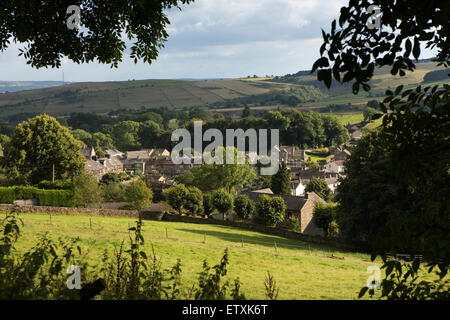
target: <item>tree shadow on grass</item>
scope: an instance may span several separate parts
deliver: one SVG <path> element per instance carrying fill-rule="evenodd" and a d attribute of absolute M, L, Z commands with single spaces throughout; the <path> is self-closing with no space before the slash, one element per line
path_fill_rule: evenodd
<path fill-rule="evenodd" d="M 186 232 L 194 233 L 202 236 L 206 235 L 207 242 L 209 237 L 214 237 L 218 239 L 238 244 L 244 243 L 264 246 L 270 248 L 274 248 L 276 242 L 277 247 L 281 247 L 287 249 L 293 249 L 321 251 L 328 251 L 327 247 L 305 242 L 282 238 L 272 235 L 244 235 L 235 231 L 235 229 L 224 226 L 215 226 L 219 229 L 224 230 L 222 231 L 201 230 L 195 229 L 182 228 L 175 230 Z"/>

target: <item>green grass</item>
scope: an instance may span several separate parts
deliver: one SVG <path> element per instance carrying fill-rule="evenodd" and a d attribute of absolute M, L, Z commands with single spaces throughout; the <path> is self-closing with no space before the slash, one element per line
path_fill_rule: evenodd
<path fill-rule="evenodd" d="M 362 122 L 364 119 L 363 114 L 361 113 L 335 113 L 335 114 L 338 118 L 339 122 L 344 125 L 348 123 L 353 124 Z"/>
<path fill-rule="evenodd" d="M 223 226 L 144 221 L 143 234 L 146 240 L 145 248 L 149 253 L 152 244 L 157 254 L 161 259 L 164 267 L 171 267 L 177 259 L 181 259 L 184 285 L 191 286 L 196 281 L 203 262 L 206 258 L 210 265 L 218 263 L 225 249 L 230 248 L 230 262 L 227 278 L 232 279 L 239 277 L 242 283 L 242 289 L 248 299 L 264 299 L 264 280 L 267 270 L 273 274 L 280 288 L 279 299 L 356 299 L 359 291 L 365 285 L 368 274 L 366 273 L 367 267 L 374 264 L 366 254 L 341 252 L 325 247 L 254 232 Z M 21 214 L 24 224 L 22 237 L 18 241 L 17 248 L 22 252 L 33 245 L 41 233 L 47 232 L 52 239 L 79 237 L 81 246 L 91 264 L 98 264 L 104 249 L 112 250 L 120 244 L 122 240 L 127 241 L 129 235 L 127 231 L 128 226 L 134 224 L 134 219 L 92 216 L 92 230 L 88 216 L 52 215 L 51 224 L 48 215 L 36 214 Z M 341 260 L 331 258 L 330 253 L 345 259 Z M 166 227 L 169 238 L 166 238 Z M 277 251 L 274 246 L 276 241 Z M 5 215 L 0 213 L 1 218 Z"/>

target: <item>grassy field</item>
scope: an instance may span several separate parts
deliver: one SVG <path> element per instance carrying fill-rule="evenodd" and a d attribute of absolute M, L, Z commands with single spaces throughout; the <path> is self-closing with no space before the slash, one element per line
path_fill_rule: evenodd
<path fill-rule="evenodd" d="M 344 125 L 348 123 L 353 124 L 362 122 L 364 119 L 363 114 L 361 113 L 335 113 L 335 114 L 338 118 L 339 122 Z"/>
<path fill-rule="evenodd" d="M 227 280 L 239 277 L 242 283 L 242 289 L 248 299 L 264 299 L 264 280 L 267 270 L 273 274 L 279 286 L 279 299 L 356 299 L 361 287 L 365 285 L 368 274 L 366 273 L 367 267 L 374 264 L 366 254 L 340 252 L 323 246 L 312 245 L 302 242 L 224 226 L 204 225 L 150 221 L 144 221 L 145 248 L 149 253 L 153 244 L 157 254 L 161 259 L 164 267 L 171 267 L 179 257 L 182 261 L 183 281 L 186 286 L 190 286 L 196 281 L 204 259 L 211 265 L 218 263 L 225 249 L 230 248 L 230 264 L 228 269 Z M 20 252 L 31 247 L 42 233 L 47 232 L 51 239 L 78 237 L 84 252 L 92 265 L 98 264 L 105 248 L 111 251 L 129 237 L 127 227 L 134 224 L 134 220 L 130 218 L 92 217 L 92 230 L 90 226 L 90 218 L 86 216 L 52 215 L 51 222 L 48 215 L 34 214 L 21 214 L 24 223 L 23 232 L 17 246 Z M 331 254 L 345 259 L 330 258 Z M 166 238 L 166 227 L 169 239 Z M 5 214 L 0 214 L 1 219 Z M 275 251 L 275 241 L 277 246 Z"/>

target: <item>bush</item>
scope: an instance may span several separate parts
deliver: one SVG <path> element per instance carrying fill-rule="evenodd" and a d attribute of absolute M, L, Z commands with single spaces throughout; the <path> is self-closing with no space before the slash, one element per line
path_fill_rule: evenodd
<path fill-rule="evenodd" d="M 152 190 L 146 186 L 145 182 L 141 180 L 136 180 L 127 185 L 126 189 L 127 199 L 133 206 L 139 210 L 143 208 L 147 207 L 151 204 L 153 196 Z"/>
<path fill-rule="evenodd" d="M 75 205 L 78 207 L 86 207 L 90 204 L 94 204 L 98 205 L 103 202 L 103 195 L 98 183 L 94 175 L 90 171 L 85 170 L 81 174 L 74 178 L 74 191 Z"/>
<path fill-rule="evenodd" d="M 37 194 L 38 196 L 39 204 L 42 206 L 46 206 L 67 207 L 74 207 L 74 195 L 72 191 L 68 190 L 39 190 Z"/>
<path fill-rule="evenodd" d="M 301 231 L 301 226 L 298 217 L 292 216 L 285 220 L 285 224 L 284 225 L 287 229 L 299 232 Z"/>
<path fill-rule="evenodd" d="M 256 205 L 256 210 L 257 214 L 255 218 L 256 222 L 262 224 L 273 225 L 283 221 L 285 216 L 286 208 L 284 201 L 281 197 L 270 197 L 266 195 L 262 195 Z"/>
<path fill-rule="evenodd" d="M 16 199 L 15 195 L 15 191 L 13 187 L 0 187 L 0 203 L 5 204 L 13 204 Z"/>
<path fill-rule="evenodd" d="M 74 207 L 74 196 L 72 190 L 43 190 L 33 187 L 15 186 L 17 187 L 0 187 L 0 203 L 9 204 L 13 204 L 15 200 L 32 199 L 38 199 L 39 205 L 44 206 L 51 206 L 70 207 Z"/>
<path fill-rule="evenodd" d="M 59 190 L 73 190 L 73 183 L 72 181 L 62 180 L 55 180 L 55 183 L 51 182 L 53 181 L 44 180 L 40 182 L 35 186 L 39 189 Z"/>
<path fill-rule="evenodd" d="M 203 203 L 204 213 L 207 217 L 208 216 L 214 211 L 213 199 L 213 197 L 212 193 L 205 193 L 203 196 Z"/>
<path fill-rule="evenodd" d="M 226 214 L 232 210 L 234 202 L 233 195 L 229 193 L 224 189 L 223 188 L 218 190 L 213 194 L 213 204 L 216 209 L 221 213 L 223 214 L 223 217 L 225 221 Z"/>
<path fill-rule="evenodd" d="M 316 225 L 318 227 L 323 229 L 326 236 L 333 236 L 337 235 L 338 230 L 336 222 L 336 212 L 334 204 L 324 204 L 318 201 L 315 205 L 313 213 L 313 221 Z"/>
<path fill-rule="evenodd" d="M 125 190 L 125 186 L 119 183 L 110 183 L 108 184 L 101 184 L 101 187 L 104 199 L 107 202 L 126 202 L 127 200 L 126 192 Z"/>
<path fill-rule="evenodd" d="M 235 200 L 234 203 L 235 211 L 238 217 L 242 219 L 249 219 L 253 216 L 255 209 L 255 205 L 253 201 L 249 199 L 249 197 L 245 195 L 238 195 Z"/>

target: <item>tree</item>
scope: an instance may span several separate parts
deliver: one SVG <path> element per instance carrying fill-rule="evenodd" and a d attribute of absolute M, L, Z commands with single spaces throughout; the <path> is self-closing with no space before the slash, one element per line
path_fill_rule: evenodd
<path fill-rule="evenodd" d="M 284 200 L 280 197 L 270 197 L 266 195 L 262 195 L 259 200 L 256 204 L 256 221 L 263 224 L 272 225 L 283 221 L 285 217 L 286 207 Z"/>
<path fill-rule="evenodd" d="M 181 183 L 191 186 L 195 186 L 204 191 L 210 191 L 224 188 L 229 192 L 238 187 L 250 182 L 255 179 L 256 175 L 254 168 L 249 165 L 247 158 L 245 164 L 237 164 L 237 150 L 234 146 L 234 164 L 205 164 L 195 168 L 189 172 L 178 176 L 176 180 Z M 223 158 L 225 163 L 226 157 L 226 148 L 221 148 L 219 152 L 223 152 Z"/>
<path fill-rule="evenodd" d="M 32 67 L 61 67 L 61 58 L 65 57 L 77 63 L 91 62 L 95 60 L 117 67 L 122 60 L 126 44 L 123 38 L 124 34 L 130 40 L 134 40 L 131 49 L 130 57 L 135 63 L 139 60 L 150 63 L 157 58 L 158 51 L 164 44 L 168 37 L 166 27 L 170 22 L 166 14 L 168 9 L 193 2 L 193 0 L 128 1 L 120 0 L 113 3 L 95 0 L 95 1 L 82 1 L 80 22 L 83 32 L 76 29 L 69 29 L 68 24 L 73 21 L 75 15 L 73 11 L 66 12 L 74 2 L 68 1 L 57 2 L 39 1 L 19 3 L 7 2 L 2 4 L 2 12 L 0 16 L 2 23 L 2 31 L 0 35 L 0 51 L 5 50 L 10 44 L 10 37 L 16 42 L 26 43 L 26 48 L 20 50 L 20 55 L 24 56 Z"/>
<path fill-rule="evenodd" d="M 128 121 L 123 121 L 118 123 L 114 125 L 112 135 L 114 140 L 114 144 L 121 150 L 126 151 L 136 150 L 140 149 L 141 145 L 139 141 L 138 133 L 140 129 L 140 122 L 130 121 L 126 120 Z"/>
<path fill-rule="evenodd" d="M 147 207 L 151 204 L 153 196 L 152 189 L 148 188 L 144 181 L 140 180 L 135 180 L 126 186 L 126 193 L 127 201 L 131 203 L 136 209 L 140 210 L 143 208 Z"/>
<path fill-rule="evenodd" d="M 449 18 L 450 14 L 450 7 L 443 1 L 439 1 L 429 4 L 419 0 L 410 0 L 390 1 L 378 0 L 372 1 L 360 0 L 358 1 L 350 1 L 347 7 L 342 7 L 338 22 L 341 29 L 337 29 L 337 21 L 333 20 L 330 33 L 322 32 L 323 38 L 323 43 L 320 48 L 321 57 L 314 63 L 312 71 L 318 70 L 317 75 L 318 80 L 324 82 L 326 86 L 330 88 L 333 76 L 336 81 L 348 82 L 354 80 L 353 92 L 357 93 L 361 85 L 365 91 L 369 91 L 371 87 L 368 83 L 373 76 L 375 67 L 390 66 L 392 75 L 405 76 L 405 70 L 412 71 L 416 68 L 411 58 L 411 54 L 416 60 L 420 57 L 421 45 L 435 48 L 437 52 L 436 61 L 445 66 L 449 66 L 450 47 L 448 45 L 447 36 L 450 32 Z M 372 14 L 366 9 L 372 5 L 378 6 L 382 12 L 379 28 L 374 28 L 368 21 Z M 334 63 L 331 67 L 330 62 Z"/>
<path fill-rule="evenodd" d="M 326 201 L 327 201 L 331 200 L 332 196 L 332 191 L 328 186 L 324 179 L 316 178 L 312 178 L 306 186 L 305 188 L 305 192 L 314 192 L 319 196 Z"/>
<path fill-rule="evenodd" d="M 98 205 L 103 202 L 103 197 L 101 188 L 100 188 L 97 180 L 93 174 L 86 170 L 85 170 L 74 178 L 74 200 L 75 206 L 80 207 L 86 207 L 91 204 Z"/>
<path fill-rule="evenodd" d="M 203 195 L 201 191 L 201 190 L 196 187 L 189 187 L 188 189 L 189 193 L 187 197 L 186 196 L 184 206 L 191 214 L 192 215 L 199 215 L 203 214 L 204 210 L 203 205 Z"/>
<path fill-rule="evenodd" d="M 204 214 L 208 216 L 214 211 L 213 197 L 212 193 L 208 193 L 210 192 L 203 194 L 203 202 Z"/>
<path fill-rule="evenodd" d="M 379 105 L 379 102 L 376 100 L 370 100 L 367 102 L 367 106 L 374 109 L 378 109 Z"/>
<path fill-rule="evenodd" d="M 125 185 L 118 183 L 111 182 L 109 183 L 102 183 L 100 184 L 103 194 L 104 200 L 107 202 L 124 202 L 128 201 L 127 196 Z"/>
<path fill-rule="evenodd" d="M 274 194 L 287 195 L 291 195 L 291 185 L 290 187 L 291 180 L 291 176 L 286 166 L 285 162 L 281 162 L 278 172 L 274 175 L 272 176 L 271 180 L 271 184 L 270 188 Z"/>
<path fill-rule="evenodd" d="M 81 143 L 73 137 L 68 128 L 61 126 L 54 117 L 46 115 L 41 115 L 20 123 L 15 129 L 11 141 L 4 150 L 3 166 L 7 168 L 10 177 L 14 179 L 20 178 L 25 183 L 36 184 L 43 180 L 52 180 L 54 167 L 55 179 L 65 179 L 73 177 L 81 173 L 84 169 L 86 160 L 80 153 L 81 147 Z"/>
<path fill-rule="evenodd" d="M 383 231 L 373 243 L 372 260 L 379 254 L 383 259 L 386 276 L 382 283 L 382 297 L 393 299 L 448 298 L 449 284 L 445 279 L 450 261 L 450 251 L 446 245 L 450 228 L 448 221 L 449 204 L 445 195 L 449 193 L 449 168 L 448 125 L 449 121 L 450 85 L 402 90 L 404 86 L 398 86 L 395 91 L 387 90 L 386 97 L 379 106 L 382 113 L 375 115 L 373 119 L 383 117 L 382 128 L 380 136 L 385 153 L 377 156 L 370 141 L 360 142 L 369 154 L 363 154 L 363 159 L 376 158 L 377 162 L 373 163 L 353 159 L 353 172 L 368 172 L 381 182 L 370 188 L 369 180 L 365 183 L 355 176 L 343 185 L 343 189 L 356 190 L 356 184 L 360 186 L 359 190 L 378 188 L 375 193 L 364 195 L 370 199 L 381 198 L 381 208 L 374 208 L 373 216 L 382 216 L 370 230 L 378 227 Z M 322 57 L 315 62 L 313 71 L 319 69 L 316 77 L 330 87 L 333 76 L 338 82 L 343 72 L 342 82 L 354 81 L 353 92 L 357 93 L 361 84 L 366 91 L 370 90 L 368 83 L 372 77 L 375 67 L 391 66 L 391 74 L 405 76 L 405 70 L 413 71 L 415 66 L 410 57 L 419 58 L 422 44 L 436 49 L 437 55 L 434 60 L 445 67 L 449 67 L 450 51 L 448 43 L 450 8 L 445 2 L 424 3 L 418 0 L 388 1 L 377 0 L 372 3 L 368 1 L 350 1 L 348 7 L 342 7 L 339 23 L 342 30 L 336 30 L 336 21 L 332 22 L 331 34 L 323 33 L 324 42 L 320 49 Z M 423 281 L 417 286 L 416 281 L 421 261 L 416 259 L 411 263 L 403 264 L 399 261 L 387 259 L 387 254 L 402 252 L 423 253 L 423 261 L 427 261 L 429 274 L 436 269 L 440 279 L 435 283 Z M 356 207 L 355 211 L 344 216 L 347 226 L 358 220 L 363 221 L 362 209 L 364 200 L 354 199 L 347 193 L 341 197 L 341 203 L 346 202 L 343 206 L 350 208 L 352 202 Z M 366 24 L 370 14 L 365 9 L 373 3 L 381 8 L 380 31 Z M 403 197 L 398 204 L 392 200 L 389 209 L 385 200 L 386 189 L 382 190 L 381 183 L 393 189 L 388 191 L 395 198 L 400 193 Z M 365 286 L 360 293 L 360 298 L 369 290 Z M 332 68 L 329 61 L 334 61 Z M 373 288 L 369 293 L 374 294 Z"/>
<path fill-rule="evenodd" d="M 188 197 L 189 193 L 189 191 L 184 184 L 178 184 L 174 186 L 173 186 L 166 190 L 165 191 L 166 198 L 168 203 L 173 209 L 177 210 L 180 215 L 182 214 L 182 211 L 184 207 L 186 197 Z"/>
<path fill-rule="evenodd" d="M 336 217 L 335 204 L 324 204 L 320 202 L 316 202 L 314 207 L 313 214 L 313 221 L 316 226 L 323 229 L 326 236 L 333 236 L 337 234 L 336 221 Z"/>
<path fill-rule="evenodd" d="M 246 118 L 251 116 L 251 111 L 250 107 L 246 105 L 244 108 L 242 115 L 242 118 Z"/>
<path fill-rule="evenodd" d="M 242 219 L 250 219 L 253 215 L 255 211 L 255 205 L 253 201 L 247 196 L 241 194 L 236 197 L 234 201 L 234 209 L 236 213 L 237 216 Z"/>
<path fill-rule="evenodd" d="M 350 140 L 350 136 L 348 130 L 339 122 L 338 118 L 334 115 L 324 115 L 322 117 L 324 130 L 324 134 L 326 139 L 324 144 L 327 146 L 342 145 Z"/>
<path fill-rule="evenodd" d="M 213 204 L 216 209 L 221 213 L 223 214 L 223 220 L 227 219 L 226 218 L 226 214 L 232 210 L 233 208 L 233 195 L 229 193 L 224 189 L 223 188 L 218 190 L 213 194 Z"/>
<path fill-rule="evenodd" d="M 364 121 L 366 122 L 370 122 L 371 121 L 373 116 L 379 112 L 375 109 L 370 107 L 366 107 L 363 112 Z"/>

